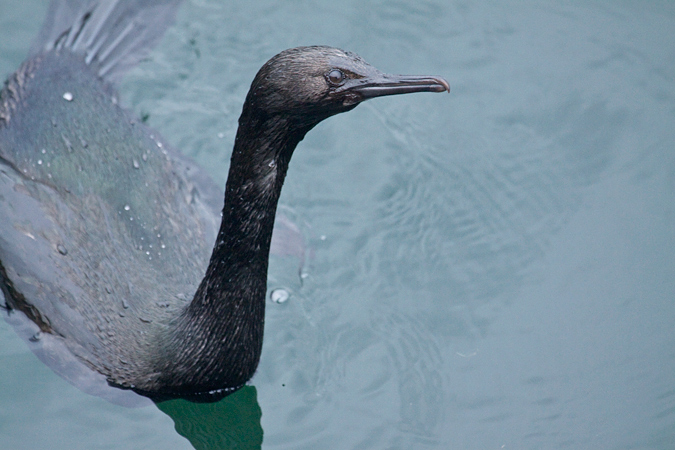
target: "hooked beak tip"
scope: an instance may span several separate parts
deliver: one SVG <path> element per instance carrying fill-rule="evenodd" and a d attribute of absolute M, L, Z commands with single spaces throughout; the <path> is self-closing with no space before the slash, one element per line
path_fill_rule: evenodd
<path fill-rule="evenodd" d="M 442 92 L 446 91 L 450 94 L 450 86 L 448 82 L 443 78 L 439 77 L 432 77 L 434 78 L 438 81 L 439 85 L 439 90 L 435 92 Z"/>

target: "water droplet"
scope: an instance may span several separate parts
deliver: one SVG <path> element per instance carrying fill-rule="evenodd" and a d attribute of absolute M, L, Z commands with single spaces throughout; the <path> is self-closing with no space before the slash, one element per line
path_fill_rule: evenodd
<path fill-rule="evenodd" d="M 44 149 L 41 149 L 41 153 L 44 154 L 46 154 L 46 149 L 42 148 Z"/>
<path fill-rule="evenodd" d="M 128 309 L 129 307 L 128 303 L 123 298 L 122 302 L 122 305 L 124 309 Z"/>
<path fill-rule="evenodd" d="M 164 147 L 163 146 L 163 145 L 162 143 L 158 141 L 157 143 L 157 147 L 160 148 Z"/>
<path fill-rule="evenodd" d="M 144 153 L 142 155 L 142 159 L 143 161 L 147 161 L 148 156 L 146 155 L 148 154 Z"/>
<path fill-rule="evenodd" d="M 130 210 L 130 206 L 129 205 L 125 205 L 124 208 L 125 211 L 129 211 Z"/>
<path fill-rule="evenodd" d="M 217 137 L 221 139 L 224 138 L 224 134 L 223 132 L 219 132 L 217 135 Z"/>
<path fill-rule="evenodd" d="M 320 238 L 320 240 L 325 241 L 327 239 L 326 235 L 321 235 Z"/>
<path fill-rule="evenodd" d="M 73 94 L 70 92 L 66 92 L 63 94 L 63 98 L 67 101 L 69 101 L 69 102 L 73 100 Z"/>
<path fill-rule="evenodd" d="M 42 161 L 40 158 L 37 162 L 38 165 L 42 165 Z"/>
<path fill-rule="evenodd" d="M 42 336 L 42 332 L 40 331 L 37 332 L 28 339 L 32 342 L 37 342 L 41 340 Z"/>
<path fill-rule="evenodd" d="M 274 168 L 276 166 L 276 162 L 273 160 L 271 161 L 270 161 L 268 165 L 270 168 Z"/>
<path fill-rule="evenodd" d="M 162 243 L 161 246 L 162 249 L 165 249 L 166 248 L 165 244 Z"/>
<path fill-rule="evenodd" d="M 65 255 L 67 255 L 68 251 L 62 244 L 57 244 L 57 250 L 60 254 Z"/>
<path fill-rule="evenodd" d="M 282 288 L 278 288 L 278 289 L 273 290 L 270 295 L 270 299 L 274 302 L 280 304 L 285 302 L 289 299 L 290 295 L 286 290 Z"/>
<path fill-rule="evenodd" d="M 139 169 L 140 167 L 140 166 L 139 162 L 135 159 L 133 159 L 133 166 L 135 169 Z"/>

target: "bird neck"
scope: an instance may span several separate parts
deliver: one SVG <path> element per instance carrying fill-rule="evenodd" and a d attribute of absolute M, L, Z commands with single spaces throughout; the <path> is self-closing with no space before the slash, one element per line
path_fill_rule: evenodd
<path fill-rule="evenodd" d="M 247 266 L 256 265 L 256 273 L 266 280 L 267 263 L 273 227 L 279 197 L 292 153 L 304 135 L 289 125 L 288 120 L 282 117 L 272 117 L 265 120 L 243 119 L 242 115 L 234 146 L 226 187 L 221 226 L 210 264 L 218 264 L 218 261 L 226 261 L 235 272 L 239 271 L 238 262 Z"/>
<path fill-rule="evenodd" d="M 257 366 L 262 348 L 265 302 L 269 253 L 277 204 L 290 159 L 294 149 L 309 129 L 295 127 L 282 117 L 247 117 L 246 110 L 240 119 L 227 181 L 221 225 L 207 271 L 191 302 L 182 313 L 173 330 L 169 345 L 176 346 L 168 351 L 176 356 L 173 367 L 183 367 L 182 374 L 173 373 L 164 380 L 179 387 L 185 380 L 194 389 L 203 391 L 243 385 L 253 374 Z M 182 361 L 183 355 L 190 360 Z"/>

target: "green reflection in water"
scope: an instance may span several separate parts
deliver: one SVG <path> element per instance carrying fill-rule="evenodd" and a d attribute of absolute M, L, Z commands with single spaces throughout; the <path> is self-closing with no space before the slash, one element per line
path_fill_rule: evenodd
<path fill-rule="evenodd" d="M 254 386 L 246 386 L 235 393 L 215 403 L 194 403 L 183 400 L 174 400 L 158 403 L 157 407 L 166 414 L 173 419 L 177 432 L 189 440 L 196 450 L 214 449 L 260 449 L 262 445 L 263 431 L 260 423 L 261 415 L 261 410 L 257 400 L 257 392 Z"/>

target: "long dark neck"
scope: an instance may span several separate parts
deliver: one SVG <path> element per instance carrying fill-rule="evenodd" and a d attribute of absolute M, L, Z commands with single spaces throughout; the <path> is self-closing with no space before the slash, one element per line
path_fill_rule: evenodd
<path fill-rule="evenodd" d="M 292 152 L 309 128 L 298 130 L 282 116 L 261 119 L 248 116 L 245 111 L 240 119 L 226 187 L 222 221 L 207 271 L 191 303 L 183 312 L 173 328 L 166 353 L 171 355 L 171 365 L 163 370 L 163 382 L 177 387 L 189 385 L 192 392 L 241 386 L 252 376 L 257 366 L 262 348 L 267 272 L 270 246 L 277 204 Z"/>

